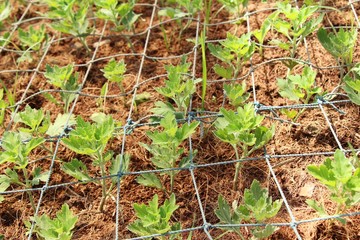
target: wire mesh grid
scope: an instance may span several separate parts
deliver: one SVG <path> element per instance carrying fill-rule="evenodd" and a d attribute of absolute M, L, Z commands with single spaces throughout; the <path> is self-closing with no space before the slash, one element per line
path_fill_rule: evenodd
<path fill-rule="evenodd" d="M 194 151 L 191 136 L 188 140 L 190 163 L 190 167 L 148 170 L 125 172 L 118 172 L 118 174 L 92 178 L 89 182 L 98 181 L 102 179 L 117 178 L 115 221 L 115 239 L 121 239 L 120 232 L 124 227 L 120 222 L 121 206 L 120 201 L 122 194 L 120 186 L 123 176 L 132 175 L 138 175 L 146 173 L 159 173 L 178 170 L 189 172 L 201 215 L 202 224 L 177 231 L 171 231 L 165 234 L 158 234 L 130 239 L 142 239 L 196 231 L 203 231 L 208 239 L 214 239 L 210 230 L 218 228 L 265 226 L 265 224 L 212 224 L 208 222 L 203 200 L 200 196 L 197 179 L 193 170 L 250 161 L 261 161 L 265 162 L 280 194 L 291 221 L 286 223 L 269 223 L 274 226 L 286 226 L 291 228 L 298 239 L 303 239 L 297 228 L 301 224 L 342 217 L 349 217 L 359 215 L 359 212 L 308 219 L 304 220 L 296 218 L 274 170 L 279 164 L 273 165 L 270 159 L 283 159 L 297 157 L 332 156 L 334 151 L 321 152 L 274 154 L 268 154 L 265 147 L 262 156 L 209 163 L 197 163 L 193 158 Z M 179 59 L 184 55 L 192 57 L 192 72 L 190 76 L 194 81 L 198 71 L 197 67 L 199 44 L 195 44 L 190 52 L 178 56 L 160 57 L 155 57 L 147 54 L 151 34 L 154 28 L 176 19 L 169 20 L 162 22 L 154 23 L 157 11 L 161 9 L 157 0 L 152 3 L 136 4 L 151 7 L 151 16 L 149 20 L 149 24 L 143 32 L 132 35 L 136 37 L 141 35 L 146 36 L 142 53 L 122 53 L 101 57 L 96 57 L 100 44 L 96 45 L 90 60 L 83 64 L 75 64 L 75 67 L 81 67 L 86 68 L 82 81 L 80 89 L 70 93 L 75 93 L 77 97 L 71 107 L 70 114 L 74 112 L 79 97 L 98 98 L 100 95 L 84 93 L 83 89 L 95 63 L 117 57 L 134 56 L 140 60 L 138 71 L 135 77 L 135 83 L 131 90 L 123 94 L 109 95 L 105 98 L 116 98 L 132 94 L 132 98 L 125 125 L 121 127 L 123 131 L 121 145 L 119 149 L 121 155 L 125 154 L 127 137 L 136 129 L 140 127 L 157 125 L 159 123 L 149 123 L 145 121 L 152 116 L 147 116 L 137 119 L 133 119 L 133 114 L 137 92 L 139 87 L 160 78 L 166 77 L 166 75 L 157 75 L 142 81 L 142 73 L 147 60 L 159 61 L 164 60 Z M 253 100 L 257 113 L 273 113 L 277 110 L 284 109 L 319 109 L 339 149 L 347 153 L 353 151 L 344 148 L 341 143 L 324 107 L 330 107 L 343 114 L 338 105 L 350 102 L 349 100 L 331 100 L 324 97 L 311 104 L 301 104 L 277 106 L 267 106 L 258 101 L 255 71 L 262 66 L 278 61 L 293 60 L 308 65 L 316 69 L 337 69 L 343 66 L 319 66 L 311 62 L 308 46 L 305 38 L 304 43 L 307 54 L 307 60 L 288 58 L 289 57 L 274 58 L 254 65 L 251 59 L 249 71 L 236 79 L 218 80 L 209 80 L 208 85 L 230 81 L 240 81 L 250 77 L 252 85 Z M 43 73 L 40 69 L 52 45 L 67 38 L 60 38 L 56 39 L 55 35 L 46 43 L 39 61 L 34 69 L 0 69 L 0 74 L 9 73 L 27 73 L 32 75 L 19 101 L 14 105 L 15 113 L 27 102 L 36 96 L 44 93 L 65 92 L 61 90 L 43 90 L 27 95 L 33 81 L 38 75 Z M 39 192 L 39 198 L 36 205 L 35 217 L 39 214 L 45 192 L 52 189 L 81 184 L 80 181 L 62 183 L 54 185 L 49 184 L 60 144 L 61 138 L 66 137 L 69 127 L 65 126 L 62 133 L 56 138 L 46 139 L 55 143 L 54 155 L 51 156 L 50 173 L 44 185 L 38 188 L 9 190 L 0 194 L 7 195 L 31 191 Z M 179 121 L 184 122 L 200 121 L 202 124 L 211 123 L 217 118 L 222 116 L 217 112 L 200 110 L 193 110 L 191 98 L 190 106 L 185 118 Z M 13 35 L 20 25 L 33 19 L 24 20 L 33 3 L 29 2 L 18 22 L 13 24 L 9 35 Z M 257 14 L 262 11 L 277 10 L 274 8 L 267 8 L 251 12 L 247 10 L 243 18 L 246 22 L 247 32 L 251 32 L 250 21 L 250 16 Z M 200 15 L 195 18 L 185 18 L 196 24 L 195 43 L 199 42 L 200 32 L 204 25 L 200 20 Z M 360 25 L 354 4 L 358 1 L 350 1 L 344 8 L 350 8 L 355 18 L 358 29 Z M 105 36 L 107 25 L 106 20 L 98 36 L 98 44 Z M 276 116 L 266 115 L 272 120 L 287 124 L 295 124 Z M 230 22 L 235 22 L 240 19 L 229 21 L 224 21 L 214 24 L 208 24 L 208 26 L 221 26 Z M 29 232 L 28 239 L 32 239 L 34 227 L 33 221 Z M 14 121 L 14 114 L 5 130 L 10 130 Z M 0 47 L 0 53 L 13 50 Z M 210 40 L 205 42 L 218 42 L 223 40 Z M 288 160 L 284 160 L 281 164 L 286 164 Z M 297 1 L 292 3 L 297 6 Z"/>

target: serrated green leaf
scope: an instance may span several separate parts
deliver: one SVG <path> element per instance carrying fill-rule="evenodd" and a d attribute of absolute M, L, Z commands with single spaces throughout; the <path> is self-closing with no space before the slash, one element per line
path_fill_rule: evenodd
<path fill-rule="evenodd" d="M 136 179 L 136 181 L 140 184 L 144 186 L 150 187 L 154 187 L 159 189 L 163 189 L 163 188 L 162 184 L 160 180 L 156 175 L 155 173 L 146 173 L 139 175 Z"/>
<path fill-rule="evenodd" d="M 261 239 L 269 237 L 277 230 L 278 230 L 278 227 L 267 224 L 265 227 L 265 228 L 258 227 L 252 230 L 251 229 L 251 233 L 258 239 Z"/>
<path fill-rule="evenodd" d="M 336 150 L 335 154 L 334 155 L 334 159 L 331 164 L 333 168 L 332 170 L 335 178 L 340 181 L 344 184 L 346 184 L 352 176 L 353 168 L 348 158 L 346 158 L 344 153 L 340 150 Z"/>
<path fill-rule="evenodd" d="M 221 66 L 218 64 L 216 64 L 213 68 L 216 74 L 217 74 L 221 77 L 225 78 L 226 79 L 231 79 L 233 75 L 233 69 L 230 67 L 226 68 Z"/>
<path fill-rule="evenodd" d="M 54 137 L 60 135 L 63 131 L 65 127 L 66 126 L 70 127 L 76 124 L 75 116 L 67 113 L 63 114 L 59 114 L 55 120 L 53 124 L 51 124 L 46 132 L 46 134 L 52 137 Z"/>
<path fill-rule="evenodd" d="M 310 199 L 308 199 L 307 198 L 306 203 L 316 211 L 318 212 L 321 217 L 329 216 L 327 215 L 329 214 L 327 214 L 325 209 L 323 208 L 325 207 L 319 204 L 314 200 Z"/>
<path fill-rule="evenodd" d="M 80 181 L 86 182 L 91 180 L 91 178 L 88 174 L 88 171 L 86 165 L 82 162 L 77 159 L 72 159 L 71 161 L 63 164 L 62 166 L 62 170 L 66 173 Z"/>

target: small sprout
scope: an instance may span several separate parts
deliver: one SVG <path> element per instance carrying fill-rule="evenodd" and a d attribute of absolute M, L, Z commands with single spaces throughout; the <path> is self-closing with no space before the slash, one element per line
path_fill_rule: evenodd
<path fill-rule="evenodd" d="M 62 205 L 61 210 L 56 213 L 56 217 L 52 219 L 47 215 L 45 214 L 31 218 L 35 225 L 33 231 L 39 238 L 48 239 L 56 239 L 69 240 L 72 238 L 73 230 L 78 220 L 77 216 L 73 214 L 68 205 L 66 203 Z M 29 230 L 26 234 L 29 234 L 32 224 L 28 221 L 24 223 Z"/>
<path fill-rule="evenodd" d="M 221 108 L 220 113 L 224 116 L 218 118 L 215 123 L 215 129 L 214 134 L 222 141 L 230 144 L 235 151 L 237 160 L 241 160 L 238 151 L 238 147 L 240 146 L 242 150 L 242 158 L 246 158 L 254 151 L 262 147 L 272 139 L 276 128 L 273 125 L 270 129 L 261 125 L 264 117 L 257 114 L 256 116 L 254 107 L 252 103 L 248 103 L 242 107 L 237 107 L 237 114 L 234 111 Z M 241 163 L 237 161 L 233 184 L 233 188 L 235 191 L 238 187 L 238 180 L 241 167 Z"/>
<path fill-rule="evenodd" d="M 78 91 L 81 85 L 77 83 L 78 77 L 78 73 L 72 74 L 74 66 L 73 64 L 70 64 L 64 67 L 63 67 L 46 65 L 46 71 L 44 75 L 47 79 L 48 82 L 56 87 L 57 87 L 64 91 L 61 91 L 60 94 L 61 98 L 64 103 L 64 113 L 68 113 L 71 102 L 73 102 L 74 101 L 76 97 L 76 93 L 71 92 Z"/>
<path fill-rule="evenodd" d="M 175 195 L 171 193 L 170 199 L 166 200 L 163 205 L 159 207 L 158 200 L 158 196 L 156 193 L 153 198 L 148 205 L 135 203 L 133 206 L 137 219 L 133 223 L 129 224 L 127 228 L 138 236 L 146 236 L 154 234 L 163 234 L 172 231 L 180 230 L 181 228 L 180 223 L 175 223 L 173 224 L 169 221 L 173 214 L 179 207 L 176 203 Z M 179 236 L 173 235 L 172 240 Z M 156 239 L 164 239 L 161 236 Z"/>
<path fill-rule="evenodd" d="M 123 95 L 124 99 L 124 106 L 126 106 L 126 97 L 124 88 L 122 84 L 122 82 L 124 79 L 124 75 L 126 71 L 126 65 L 123 60 L 117 62 L 113 57 L 101 71 L 104 73 L 104 77 L 109 81 L 107 82 L 105 83 L 101 89 L 101 97 L 104 98 L 103 102 L 103 106 L 105 109 L 106 100 L 106 96 L 108 92 L 108 90 L 109 82 L 112 82 L 117 83 Z M 103 101 L 98 102 L 101 104 L 102 102 Z"/>
<path fill-rule="evenodd" d="M 314 95 L 321 95 L 322 91 L 321 87 L 316 87 L 315 84 L 316 72 L 309 67 L 305 66 L 301 75 L 288 75 L 286 79 L 278 79 L 277 84 L 279 88 L 279 94 L 283 97 L 296 102 L 304 104 L 308 104 L 311 99 Z M 299 116 L 303 113 L 305 109 L 302 109 L 299 113 L 295 110 L 287 110 L 281 111 L 285 114 L 291 119 L 295 121 L 299 118 Z"/>
<path fill-rule="evenodd" d="M 307 169 L 309 173 L 327 187 L 331 194 L 331 200 L 335 202 L 337 206 L 335 214 L 341 214 L 343 213 L 352 206 L 359 203 L 360 199 L 360 168 L 354 168 L 349 158 L 346 158 L 345 154 L 340 150 L 336 150 L 335 154 L 333 159 L 327 158 L 324 163 L 318 166 L 314 165 L 309 165 Z M 321 217 L 328 216 L 328 214 L 324 206 L 320 204 L 316 201 L 311 199 L 307 199 L 307 204 L 319 213 Z M 345 223 L 345 219 L 341 218 L 337 218 L 340 222 Z"/>
<path fill-rule="evenodd" d="M 267 189 L 261 188 L 260 183 L 256 180 L 254 180 L 251 185 L 250 189 L 245 189 L 243 200 L 243 204 L 238 205 L 237 201 L 233 201 L 232 209 L 222 195 L 218 195 L 218 209 L 214 210 L 216 215 L 220 221 L 220 224 L 240 224 L 243 222 L 247 222 L 251 223 L 254 219 L 256 223 L 263 223 L 267 220 L 273 218 L 277 214 L 280 209 L 282 204 L 282 200 L 272 201 L 272 197 L 268 193 Z M 266 238 L 272 235 L 278 228 L 269 224 L 268 223 L 265 227 L 257 226 L 252 229 L 251 228 L 251 232 L 256 239 Z M 229 232 L 234 232 L 238 234 L 242 240 L 244 237 L 238 227 L 232 227 L 223 229 L 227 231 L 225 234 Z"/>

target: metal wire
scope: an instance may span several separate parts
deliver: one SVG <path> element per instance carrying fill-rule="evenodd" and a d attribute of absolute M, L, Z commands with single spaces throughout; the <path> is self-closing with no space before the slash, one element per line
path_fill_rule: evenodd
<path fill-rule="evenodd" d="M 50 185 L 50 181 L 61 138 L 66 137 L 65 131 L 69 129 L 68 122 L 74 110 L 80 96 L 91 98 L 102 98 L 102 96 L 83 92 L 85 83 L 95 63 L 108 60 L 112 58 L 132 56 L 140 59 L 140 63 L 134 86 L 125 95 L 133 94 L 125 125 L 121 127 L 122 133 L 122 141 L 119 150 L 121 155 L 126 154 L 126 142 L 128 134 L 143 126 L 157 125 L 159 123 L 141 123 L 152 116 L 141 117 L 137 120 L 133 119 L 134 104 L 139 87 L 158 79 L 166 77 L 166 75 L 159 75 L 143 80 L 142 76 L 145 60 L 152 60 L 156 61 L 178 59 L 184 56 L 189 56 L 193 54 L 192 71 L 189 76 L 192 80 L 196 79 L 198 61 L 197 53 L 200 46 L 198 42 L 200 35 L 201 28 L 209 26 L 222 26 L 227 23 L 237 22 L 241 19 L 246 20 L 246 31 L 251 33 L 250 24 L 250 16 L 266 11 L 277 10 L 273 8 L 262 9 L 250 12 L 246 8 L 246 13 L 240 18 L 206 25 L 201 22 L 200 15 L 196 18 L 190 17 L 166 20 L 155 23 L 155 15 L 160 8 L 157 0 L 150 4 L 136 4 L 152 8 L 149 25 L 144 31 L 130 35 L 105 35 L 106 21 L 100 34 L 91 34 L 99 37 L 98 43 L 106 38 L 126 36 L 134 37 L 142 35 L 146 36 L 142 53 L 118 53 L 103 57 L 96 57 L 99 48 L 99 43 L 96 47 L 90 60 L 83 64 L 76 64 L 75 67 L 86 67 L 86 72 L 82 80 L 80 89 L 76 91 L 50 90 L 51 89 L 41 90 L 28 96 L 28 91 L 37 75 L 42 73 L 40 68 L 50 48 L 54 43 L 75 37 L 52 38 L 43 48 L 44 52 L 35 69 L 9 69 L 0 70 L 0 74 L 11 73 L 32 73 L 31 78 L 20 99 L 15 105 L 7 108 L 15 108 L 15 113 L 12 117 L 6 130 L 9 130 L 12 125 L 14 118 L 20 107 L 39 94 L 54 92 L 65 92 L 77 94 L 71 108 L 67 123 L 64 127 L 63 132 L 57 137 L 46 139 L 56 143 L 54 153 L 51 157 L 48 179 L 42 187 L 27 189 L 18 189 L 0 192 L 0 195 L 8 195 L 27 192 L 39 192 L 40 196 L 35 210 L 34 217 L 39 214 L 45 192 L 52 189 L 70 186 L 84 183 L 79 181 L 69 182 L 54 185 Z M 130 238 L 131 239 L 143 239 L 176 234 L 189 233 L 195 231 L 203 231 L 208 239 L 213 239 L 209 231 L 215 228 L 264 226 L 264 223 L 234 224 L 212 224 L 207 221 L 206 214 L 197 184 L 194 170 L 243 162 L 256 161 L 262 161 L 266 164 L 284 203 L 287 212 L 291 221 L 287 223 L 270 223 L 270 225 L 291 227 L 298 240 L 302 238 L 297 228 L 297 225 L 342 217 L 350 217 L 359 215 L 359 212 L 301 220 L 295 219 L 293 212 L 274 171 L 277 165 L 272 165 L 270 160 L 275 159 L 316 156 L 330 156 L 335 152 L 318 152 L 271 155 L 267 153 L 265 147 L 263 156 L 208 163 L 198 163 L 194 161 L 192 137 L 188 138 L 190 166 L 182 168 L 154 169 L 138 171 L 121 172 L 123 162 L 121 161 L 118 174 L 91 178 L 88 183 L 106 179 L 117 178 L 115 229 L 115 239 L 119 239 L 121 206 L 120 201 L 124 193 L 120 191 L 122 177 L 130 175 L 140 175 L 146 173 L 160 173 L 172 171 L 186 171 L 190 174 L 202 221 L 202 225 L 175 231 L 171 231 L 165 234 L 156 234 L 142 237 Z M 326 112 L 324 106 L 331 106 L 339 112 L 338 105 L 351 102 L 347 99 L 330 101 L 319 98 L 316 103 L 279 106 L 266 106 L 257 101 L 257 97 L 255 72 L 261 67 L 274 62 L 293 60 L 319 70 L 326 69 L 339 69 L 345 66 L 317 66 L 311 63 L 307 40 L 303 39 L 307 54 L 307 60 L 295 59 L 287 57 L 275 58 L 255 64 L 251 58 L 249 71 L 236 79 L 218 79 L 208 80 L 208 84 L 218 83 L 230 81 L 241 81 L 251 76 L 253 99 L 258 115 L 267 112 L 272 113 L 282 109 L 309 109 L 313 108 L 320 109 L 325 120 L 339 148 L 347 154 L 353 150 L 344 149 Z M 155 28 L 180 19 L 189 20 L 196 23 L 195 42 L 194 46 L 189 52 L 179 55 L 163 56 L 151 56 L 147 54 L 151 33 Z M 195 121 L 211 124 L 215 118 L 221 117 L 220 113 L 208 111 L 194 111 L 192 106 L 194 98 L 190 98 L 190 106 L 187 112 L 187 118 L 178 121 L 189 123 Z M 43 17 L 24 19 L 32 4 L 31 0 L 18 22 L 11 25 L 11 37 L 20 25 L 27 22 L 43 20 Z M 351 8 L 357 23 L 357 27 L 360 28 L 360 23 L 354 5 L 355 1 L 349 0 L 349 4 L 340 9 Z M 266 116 L 273 120 L 280 121 L 286 124 L 294 124 L 278 117 Z M 31 221 L 32 225 L 29 231 L 28 240 L 32 238 L 35 222 Z M 115 95 L 107 95 L 106 98 L 119 98 L 125 94 L 117 94 Z M 14 50 L 1 47 L 0 54 L 4 52 L 10 52 Z M 220 40 L 209 40 L 205 43 L 224 41 Z M 264 46 L 272 49 L 274 46 Z M 331 12 L 327 8 L 324 12 Z M 34 160 L 29 165 L 38 161 Z M 207 123 L 205 119 L 211 119 Z M 24 51 L 15 51 L 19 53 Z"/>

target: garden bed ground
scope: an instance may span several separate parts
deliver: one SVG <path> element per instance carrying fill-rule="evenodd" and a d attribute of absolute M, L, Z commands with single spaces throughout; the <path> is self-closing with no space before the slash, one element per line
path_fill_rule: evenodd
<path fill-rule="evenodd" d="M 97 19 L 95 35 L 85 38 L 92 51 L 88 54 L 76 38 L 60 35 L 47 26 L 48 34 L 59 40 L 52 43 L 45 53 L 41 51 L 33 54 L 33 61 L 15 64 L 18 54 L 4 48 L 0 53 L 0 78 L 9 90 L 16 88 L 16 101 L 27 98 L 18 104 L 20 113 L 28 103 L 32 108 L 49 110 L 52 122 L 63 109 L 51 102 L 41 94 L 33 95 L 41 90 L 55 89 L 43 76 L 46 64 L 63 66 L 75 62 L 75 68 L 84 84 L 73 111 L 76 116 L 80 115 L 88 120 L 92 113 L 102 111 L 125 125 L 128 118 L 135 122 L 145 118 L 124 140 L 123 135 L 115 136 L 108 148 L 120 154 L 123 143 L 125 152 L 131 155 L 130 172 L 154 170 L 150 160 L 151 156 L 138 142 L 149 143 L 146 132 L 157 127 L 147 124 L 155 102 L 166 100 L 154 89 L 164 84 L 165 64 L 179 64 L 181 55 L 187 54 L 187 62 L 195 62 L 195 77 L 202 78 L 201 47 L 195 51 L 194 44 L 186 39 L 196 39 L 198 23 L 194 20 L 178 40 L 177 24 L 173 21 L 163 25 L 172 38 L 170 50 L 166 49 L 160 26 L 155 26 L 161 22 L 156 13 L 162 5 L 144 1 L 144 5 L 138 4 L 134 11 L 142 15 L 135 25 L 137 35 L 131 37 L 135 53 L 130 49 L 125 38 L 111 31 L 111 24 Z M 232 191 L 232 181 L 234 173 L 234 163 L 225 163 L 237 158 L 230 145 L 223 143 L 213 135 L 213 117 L 204 118 L 202 125 L 192 137 L 191 146 L 198 151 L 194 160 L 195 167 L 193 171 L 183 170 L 175 177 L 174 191 L 179 208 L 174 215 L 174 219 L 180 222 L 183 229 L 203 226 L 205 217 L 208 224 L 215 224 L 219 222 L 214 212 L 217 207 L 217 198 L 220 193 L 229 201 L 241 200 L 245 188 L 249 188 L 252 181 L 257 178 L 263 187 L 267 187 L 273 199 L 286 198 L 289 210 L 283 205 L 276 217 L 270 220 L 274 223 L 290 223 L 289 208 L 296 222 L 319 217 L 304 201 L 310 197 L 324 203 L 331 214 L 335 206 L 330 199 L 328 191 L 305 170 L 309 164 L 319 164 L 340 146 L 348 150 L 348 142 L 356 149 L 360 149 L 360 107 L 352 103 L 345 101 L 335 105 L 346 114 L 342 114 L 333 107 L 325 104 L 323 113 L 318 104 L 309 109 L 298 119 L 299 126 L 275 120 L 268 110 L 258 112 L 268 117 L 264 120 L 267 126 L 276 125 L 275 137 L 266 145 L 266 151 L 282 192 L 282 196 L 265 160 L 263 150 L 257 150 L 251 156 L 259 159 L 244 162 L 242 170 L 241 189 Z M 41 183 L 34 192 L 35 203 L 41 198 L 38 215 L 46 213 L 53 217 L 64 203 L 68 203 L 71 209 L 79 218 L 74 230 L 73 239 L 114 239 L 118 228 L 118 238 L 123 239 L 135 237 L 126 227 L 135 220 L 133 203 L 148 203 L 157 193 L 161 202 L 170 197 L 164 192 L 139 185 L 136 181 L 136 174 L 129 174 L 121 178 L 118 205 L 121 209 L 121 218 L 116 222 L 117 190 L 112 191 L 112 197 L 107 201 L 104 213 L 98 211 L 102 187 L 93 183 L 72 183 L 76 180 L 61 171 L 61 164 L 75 158 L 83 161 L 88 166 L 91 177 L 101 176 L 88 157 L 76 154 L 60 144 L 55 159 L 41 148 L 32 153 L 31 159 L 36 161 L 28 167 L 40 166 L 44 169 L 53 168 L 50 180 L 41 196 Z M 282 106 L 292 104 L 279 95 L 276 79 L 286 77 L 287 67 L 276 59 L 287 56 L 287 52 L 278 48 L 269 47 L 264 50 L 264 60 L 256 52 L 250 64 L 245 65 L 242 72 L 250 93 L 256 92 L 248 101 L 257 101 L 263 106 Z M 24 191 L 5 195 L 5 201 L 0 204 L 0 233 L 7 239 L 25 239 L 27 230 L 23 223 L 35 214 Z M 310 61 L 318 72 L 316 79 L 318 86 L 330 93 L 340 82 L 339 69 L 326 67 L 338 65 L 333 57 L 321 46 L 314 33 L 306 38 L 307 48 L 303 45 L 299 47 L 297 55 Z M 349 217 L 346 226 L 334 220 L 301 222 L 296 228 L 303 239 L 359 239 L 360 216 Z M 118 60 L 124 59 L 127 69 L 123 87 L 127 93 L 125 105 L 117 84 L 110 84 L 105 109 L 99 107 L 98 98 L 101 88 L 106 81 L 100 69 L 114 56 Z M 217 114 L 224 103 L 223 82 L 211 68 L 219 61 L 207 51 L 208 85 L 205 101 L 205 110 Z M 323 21 L 323 26 L 350 26 L 354 13 L 347 1 L 325 1 L 327 6 L 336 7 L 341 10 L 328 12 Z M 235 25 L 223 22 L 232 17 L 224 9 L 211 22 L 219 24 L 209 27 L 207 40 L 225 39 L 227 31 L 234 32 Z M 260 11 L 275 6 L 273 2 L 249 1 L 248 12 L 261 11 L 249 17 L 250 29 L 257 29 L 272 10 Z M 282 226 L 268 239 L 293 239 L 297 237 L 290 226 Z M 198 117 L 206 115 L 201 113 L 201 88 L 200 83 L 192 99 L 192 111 L 198 111 Z M 47 12 L 46 6 L 33 4 L 24 19 L 38 16 L 38 12 Z M 135 107 L 130 106 L 134 94 L 150 93 L 150 97 Z M 10 19 L 19 19 L 27 5 L 15 4 Z M 192 232 L 192 239 L 208 239 L 203 227 Z M 5 131 L 7 124 L 11 124 L 8 130 L 15 130 L 18 126 L 12 122 L 11 114 L 7 114 L 1 133 Z M 35 20 L 20 24 L 21 28 L 49 23 L 49 20 Z M 237 28 L 237 36 L 247 32 L 247 22 L 243 21 Z M 360 62 L 360 44 L 356 44 L 353 62 Z M 210 227 L 209 232 L 214 239 L 224 231 Z M 229 233 L 220 239 L 239 239 L 237 235 Z M 246 238 L 250 238 L 249 228 L 243 226 L 242 231 Z M 278 37 L 275 33 L 269 33 L 265 45 L 272 39 Z M 325 112 L 335 132 L 332 132 L 324 116 Z M 355 206 L 347 212 L 360 212 L 360 206 Z M 360 3 L 353 3 L 356 12 L 360 14 Z M 184 155 L 188 154 L 190 142 L 186 142 Z M 216 12 L 220 5 L 214 2 L 212 13 Z M 181 238 L 186 239 L 190 232 L 184 232 Z M 0 168 L 1 174 L 8 165 L 4 164 Z M 5 70 L 19 70 L 16 74 Z M 247 72 L 255 66 L 253 74 Z M 231 108 L 226 100 L 224 107 Z M 54 93 L 55 98 L 60 99 L 58 93 Z M 344 96 L 334 100 L 346 100 Z M 13 191 L 20 189 L 14 185 Z M 151 33 L 147 39 L 147 30 Z M 169 179 L 165 181 L 168 188 Z M 300 73 L 302 68 L 295 69 Z M 199 205 L 199 198 L 203 212 Z"/>

